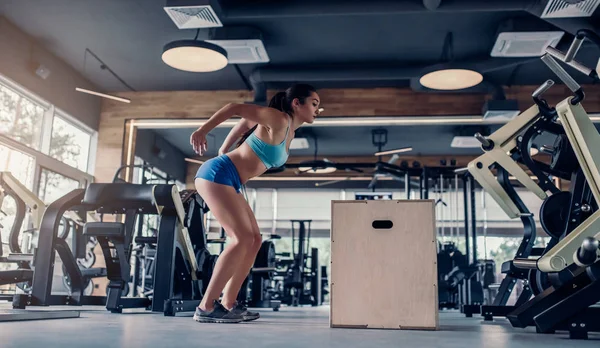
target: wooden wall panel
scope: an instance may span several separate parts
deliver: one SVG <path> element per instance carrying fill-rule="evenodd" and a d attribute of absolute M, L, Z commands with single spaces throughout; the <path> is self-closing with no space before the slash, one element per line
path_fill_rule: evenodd
<path fill-rule="evenodd" d="M 95 177 L 97 182 L 107 182 L 111 180 L 116 169 L 122 164 L 127 144 L 123 141 L 126 120 L 160 118 L 176 118 L 207 119 L 227 103 L 240 103 L 252 101 L 253 96 L 251 91 L 174 91 L 172 92 L 126 92 L 117 94 L 132 100 L 130 104 L 104 99 L 101 112 Z M 406 88 L 401 89 L 391 88 L 375 88 L 373 89 L 324 89 L 319 91 L 325 111 L 321 117 L 350 116 L 426 116 L 449 115 L 480 115 L 483 104 L 490 97 L 484 94 L 430 93 L 416 93 Z M 539 86 L 516 86 L 505 89 L 507 98 L 519 100 L 521 109 L 526 109 L 532 104 L 531 93 Z M 600 86 L 585 86 L 587 98 L 584 104 L 588 112 L 600 112 Z M 545 96 L 553 105 L 569 94 L 565 86 L 554 86 Z M 276 91 L 268 91 L 268 97 L 272 96 Z"/>

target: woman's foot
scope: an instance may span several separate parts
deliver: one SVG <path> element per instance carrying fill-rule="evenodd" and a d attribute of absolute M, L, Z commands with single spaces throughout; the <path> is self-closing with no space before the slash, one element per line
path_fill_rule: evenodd
<path fill-rule="evenodd" d="M 213 303 L 214 308 L 204 310 L 198 307 L 196 309 L 193 319 L 198 322 L 209 323 L 238 323 L 244 321 L 244 319 L 242 315 L 229 311 L 224 307 L 216 300 Z"/>
<path fill-rule="evenodd" d="M 257 319 L 260 318 L 260 314 L 256 312 L 252 312 L 247 309 L 243 304 L 236 301 L 230 310 L 230 312 L 238 315 L 242 316 L 244 322 L 245 321 L 252 321 Z"/>

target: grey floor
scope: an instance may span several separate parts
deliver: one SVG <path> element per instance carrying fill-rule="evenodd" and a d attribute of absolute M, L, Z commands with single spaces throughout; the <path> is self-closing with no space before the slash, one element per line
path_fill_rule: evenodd
<path fill-rule="evenodd" d="M 63 307 L 59 309 L 80 310 L 80 318 L 14 322 L 0 322 L 0 348 L 38 347 L 42 348 L 91 347 L 142 347 L 146 348 L 155 347 L 304 347 L 409 347 L 413 348 L 430 347 L 521 347 L 525 348 L 580 347 L 600 347 L 600 335 L 591 333 L 589 341 L 571 341 L 565 332 L 552 335 L 539 335 L 532 329 L 514 329 L 503 318 L 492 323 L 483 323 L 480 318 L 466 318 L 458 312 L 440 312 L 440 330 L 435 332 L 419 331 L 330 329 L 328 325 L 329 308 L 325 306 L 317 308 L 283 308 L 278 312 L 260 309 L 262 318 L 254 322 L 238 324 L 202 324 L 194 322 L 190 316 L 168 317 L 141 311 L 128 311 L 123 314 L 111 314 L 96 307 Z M 0 303 L 0 311 L 10 308 L 7 303 Z"/>

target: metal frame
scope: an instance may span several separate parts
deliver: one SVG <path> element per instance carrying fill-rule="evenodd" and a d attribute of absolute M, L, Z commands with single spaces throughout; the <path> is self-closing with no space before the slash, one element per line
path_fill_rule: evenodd
<path fill-rule="evenodd" d="M 596 202 L 600 202 L 600 151 L 596 150 L 600 148 L 600 135 L 591 121 L 581 104 L 573 104 L 574 97 L 569 97 L 558 104 L 556 108 L 560 119 L 579 162 L 585 177 Z M 553 248 L 537 260 L 537 266 L 540 271 L 547 272 L 560 272 L 572 263 L 578 263 L 574 255 L 586 237 L 600 238 L 600 210 L 598 210 L 576 228 Z"/>
<path fill-rule="evenodd" d="M 521 214 L 519 209 L 511 199 L 508 194 L 497 181 L 490 168 L 494 165 L 499 165 L 511 174 L 522 184 L 542 200 L 548 197 L 545 191 L 512 159 L 510 154 L 518 148 L 517 136 L 527 129 L 540 118 L 540 114 L 538 106 L 534 105 L 511 121 L 492 134 L 486 139 L 488 144 L 484 144 L 483 149 L 487 152 L 482 155 L 468 164 L 468 170 L 483 188 L 497 203 L 505 212 L 511 218 L 517 218 Z"/>

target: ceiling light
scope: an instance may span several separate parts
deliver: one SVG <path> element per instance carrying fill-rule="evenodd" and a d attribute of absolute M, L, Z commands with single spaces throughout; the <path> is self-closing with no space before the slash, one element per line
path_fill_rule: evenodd
<path fill-rule="evenodd" d="M 190 158 L 185 158 L 184 160 L 187 162 L 198 164 L 203 164 L 204 162 L 204 161 L 192 159 Z"/>
<path fill-rule="evenodd" d="M 455 136 L 452 141 L 451 143 L 451 147 L 454 148 L 479 148 L 481 147 L 481 143 L 473 136 Z"/>
<path fill-rule="evenodd" d="M 426 74 L 420 78 L 420 84 L 428 88 L 438 90 L 458 90 L 472 87 L 477 85 L 483 81 L 483 76 L 476 71 L 464 69 L 444 69 L 431 72 Z"/>
<path fill-rule="evenodd" d="M 162 60 L 168 65 L 178 70 L 193 72 L 210 72 L 222 69 L 228 64 L 228 59 L 226 50 L 219 46 L 208 42 L 193 40 L 180 40 L 166 44 L 163 49 Z"/>
<path fill-rule="evenodd" d="M 399 149 L 386 151 L 380 152 L 375 153 L 374 156 L 381 156 L 386 155 L 399 153 L 412 151 L 414 149 L 411 147 L 407 147 L 405 148 L 401 148 Z"/>
<path fill-rule="evenodd" d="M 307 149 L 309 148 L 309 144 L 307 139 L 305 138 L 293 138 L 290 144 L 289 148 L 290 150 L 295 149 Z"/>
<path fill-rule="evenodd" d="M 95 95 L 106 98 L 126 103 L 130 103 L 130 100 L 125 98 L 117 97 L 115 96 L 102 93 L 89 90 L 76 87 L 75 90 L 79 92 Z"/>
<path fill-rule="evenodd" d="M 299 167 L 298 170 L 304 174 L 327 174 L 335 172 L 337 169 L 334 167 L 317 168 L 313 167 Z"/>

